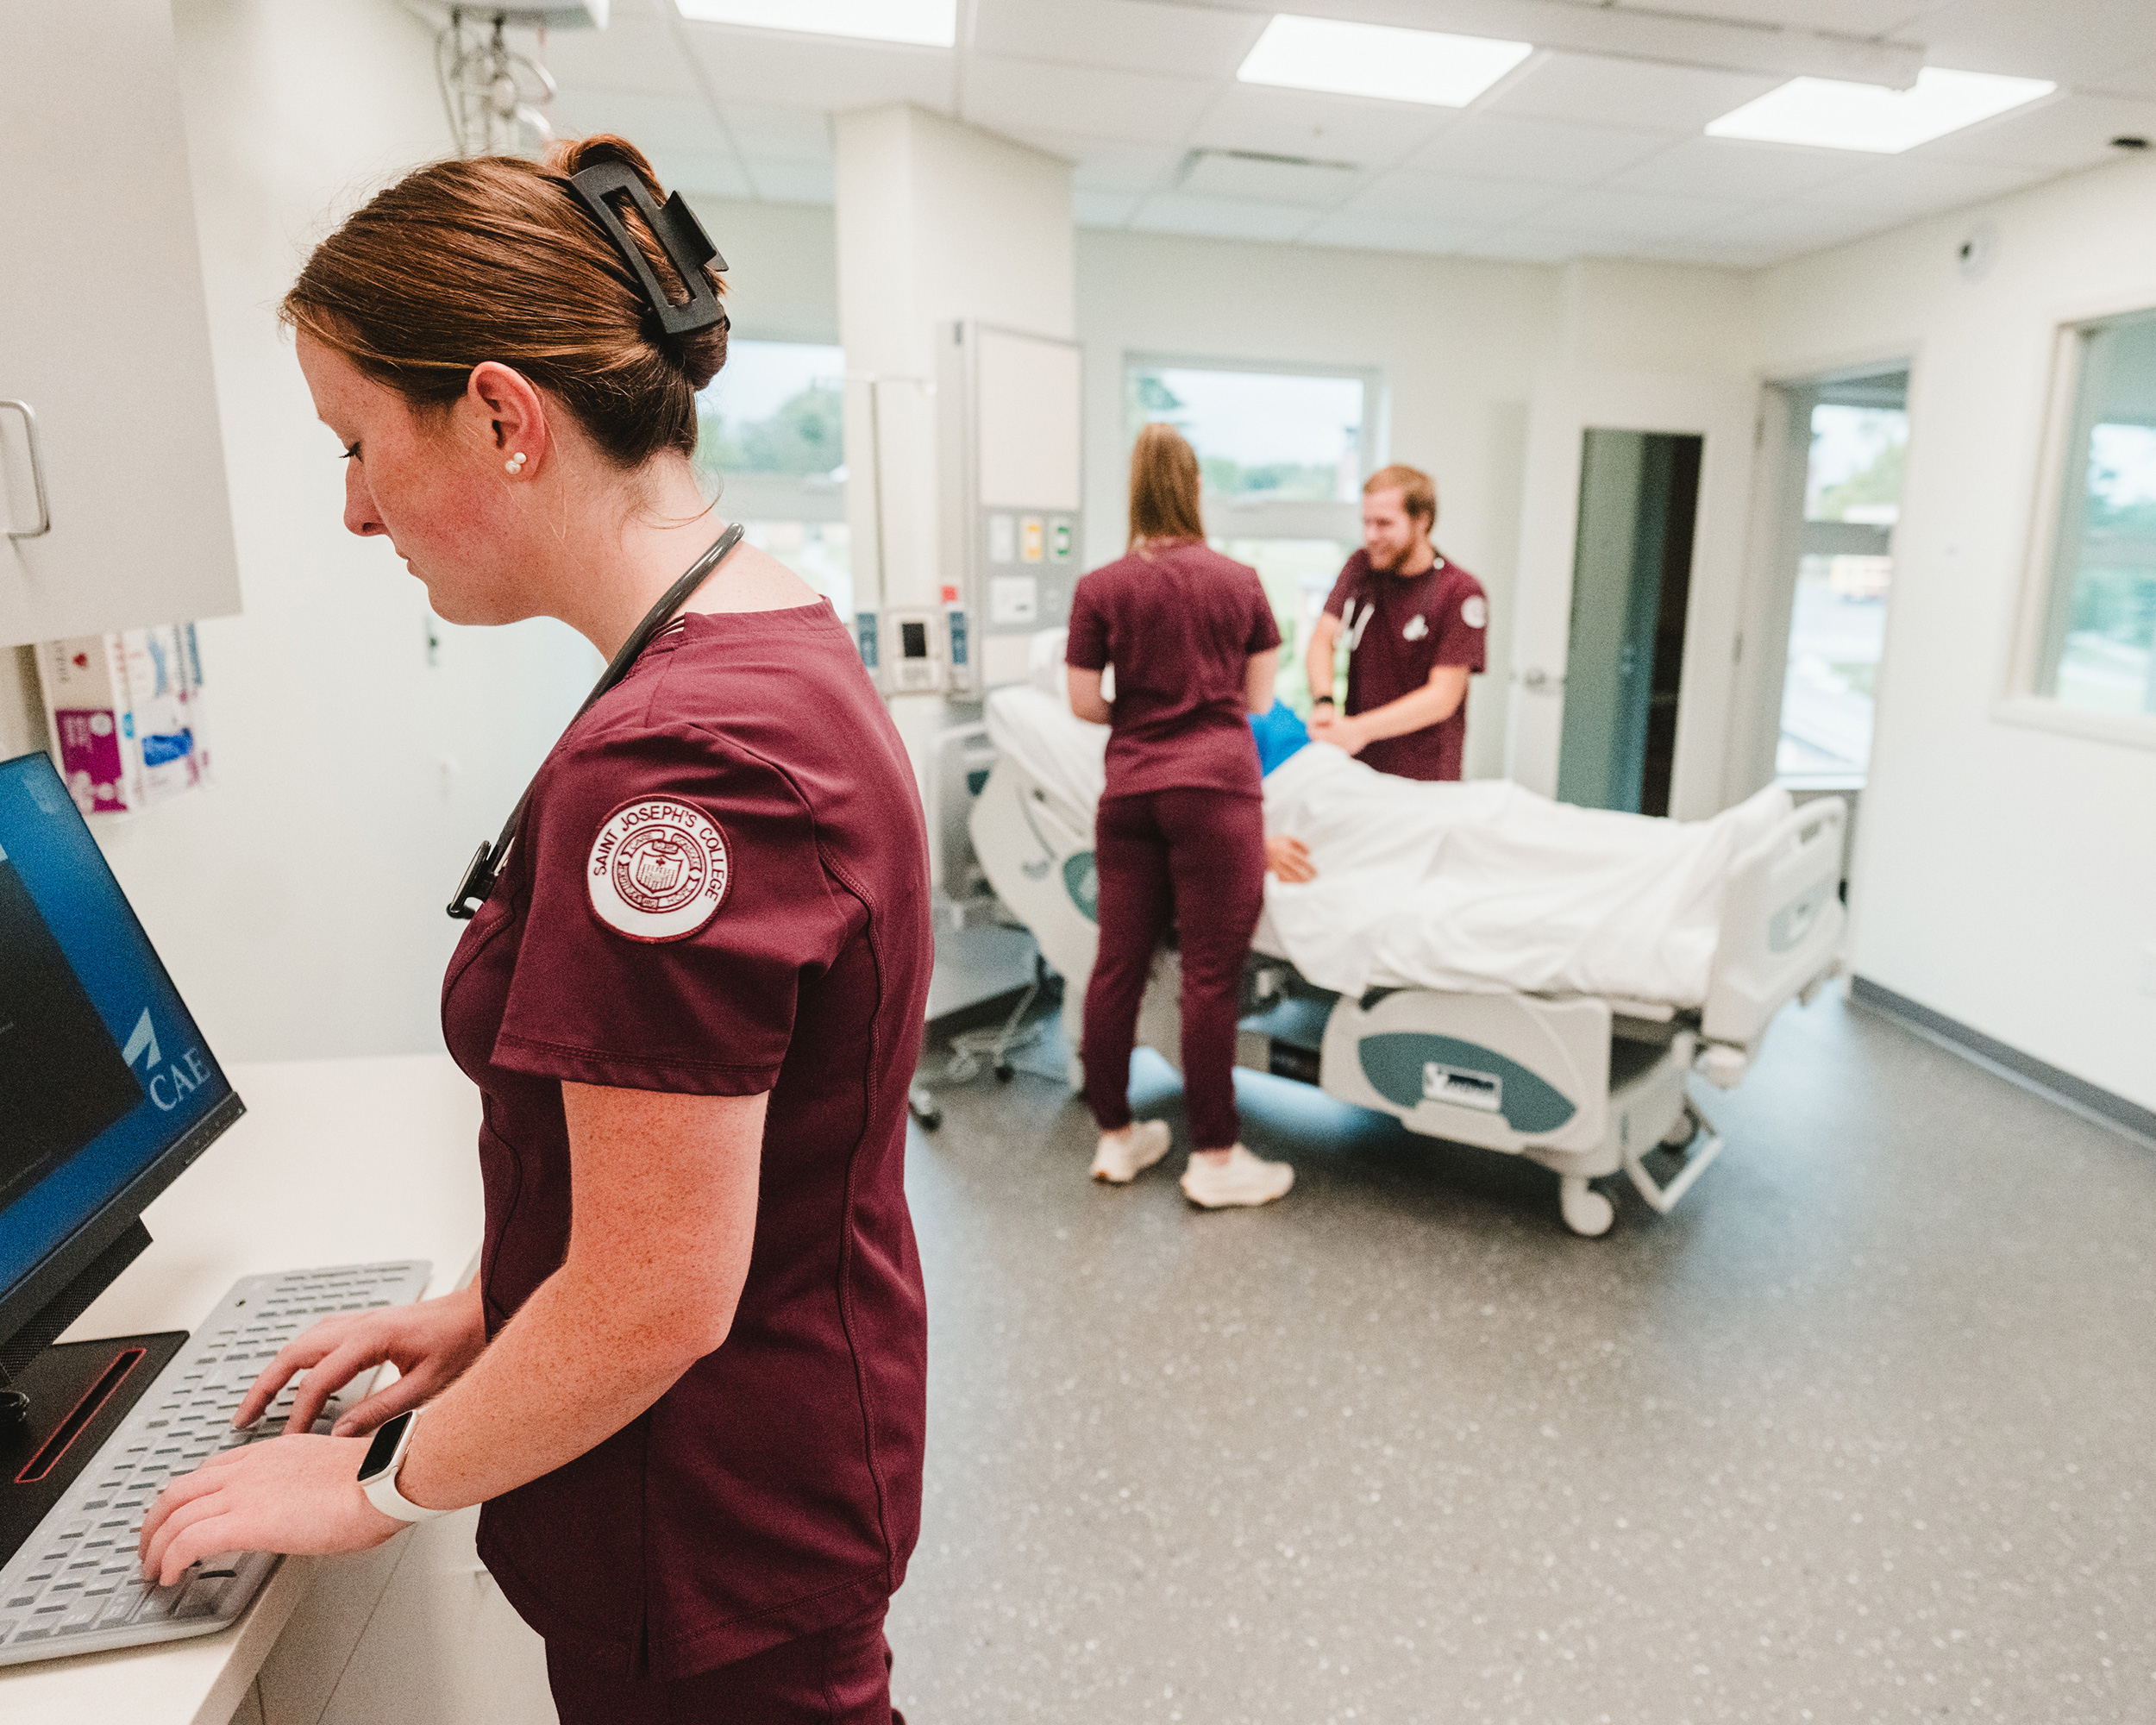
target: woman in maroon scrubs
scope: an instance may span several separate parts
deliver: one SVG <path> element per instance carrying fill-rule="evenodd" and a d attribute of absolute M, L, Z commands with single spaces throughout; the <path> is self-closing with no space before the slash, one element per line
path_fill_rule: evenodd
<path fill-rule="evenodd" d="M 1208 1208 L 1268 1203 L 1290 1189 L 1293 1169 L 1259 1159 L 1241 1144 L 1232 1076 L 1242 968 L 1262 907 L 1266 862 L 1260 769 L 1248 715 L 1270 707 L 1281 637 L 1256 570 L 1212 551 L 1203 541 L 1199 462 L 1188 442 L 1170 426 L 1150 423 L 1141 431 L 1131 461 L 1130 552 L 1081 579 L 1074 598 L 1067 652 L 1070 705 L 1079 717 L 1110 725 L 1106 786 L 1096 819 L 1099 950 L 1085 1001 L 1082 1042 L 1087 1098 L 1100 1130 L 1093 1177 L 1124 1184 L 1167 1154 L 1172 1136 L 1165 1121 L 1134 1122 L 1128 1100 L 1129 1068 L 1138 1010 L 1156 949 L 1174 924 L 1181 954 L 1183 1078 L 1194 1150 L 1181 1187 L 1191 1201 Z M 1113 700 L 1103 698 L 1104 672 L 1113 665 Z"/>
<path fill-rule="evenodd" d="M 210 1552 L 325 1552 L 379 1544 L 406 1521 L 481 1502 L 479 1552 L 511 1603 L 542 1634 L 563 1721 L 892 1721 L 883 1617 L 918 1532 L 924 1414 L 924 1302 L 902 1182 L 906 1108 L 931 962 L 924 825 L 905 750 L 832 609 L 776 561 L 743 546 L 727 554 L 616 685 L 574 720 L 539 771 L 505 868 L 453 956 L 442 995 L 448 1048 L 482 1091 L 486 1234 L 479 1280 L 442 1299 L 326 1321 L 282 1352 L 239 1412 L 254 1418 L 295 1371 L 306 1371 L 288 1430 L 304 1434 L 328 1393 L 385 1359 L 404 1374 L 346 1414 L 335 1435 L 290 1435 L 224 1456 L 170 1488 L 144 1528 L 144 1565 L 167 1581 Z M 559 617 L 610 656 L 721 536 L 695 482 L 696 392 L 724 363 L 726 329 L 693 217 L 608 202 L 624 231 L 612 238 L 581 170 L 662 197 L 643 157 L 617 139 L 558 146 L 545 165 L 502 156 L 433 164 L 380 194 L 317 248 L 285 304 L 318 412 L 345 447 L 347 526 L 391 540 L 442 618 L 471 624 Z M 372 1429 L 416 1407 L 386 1515 L 355 1481 Z"/>

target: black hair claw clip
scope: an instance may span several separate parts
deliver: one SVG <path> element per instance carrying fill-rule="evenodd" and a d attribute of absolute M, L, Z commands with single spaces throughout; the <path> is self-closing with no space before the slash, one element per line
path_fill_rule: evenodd
<path fill-rule="evenodd" d="M 728 266 L 678 191 L 662 206 L 655 203 L 641 177 L 626 163 L 608 160 L 568 176 L 569 187 L 636 277 L 667 336 L 687 336 L 727 321 L 718 294 L 705 272 L 706 264 L 724 273 Z M 665 251 L 690 297 L 678 304 L 668 298 L 642 248 L 626 227 L 613 200 L 626 195 Z"/>

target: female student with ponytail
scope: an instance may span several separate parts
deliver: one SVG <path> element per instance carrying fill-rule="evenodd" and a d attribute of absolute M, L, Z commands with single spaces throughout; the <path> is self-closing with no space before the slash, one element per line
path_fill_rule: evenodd
<path fill-rule="evenodd" d="M 924 1414 L 925 1302 L 902 1182 L 907 1084 L 917 1053 L 931 956 L 924 831 L 906 752 L 830 605 L 710 515 L 693 474 L 697 395 L 726 357 L 714 248 L 632 147 L 604 136 L 555 147 L 543 163 L 496 156 L 435 163 L 380 193 L 316 249 L 283 306 L 317 410 L 344 455 L 346 526 L 390 541 L 441 617 L 466 624 L 561 618 L 626 670 L 570 724 L 492 856 L 481 856 L 451 913 L 471 915 L 442 994 L 448 1046 L 482 1094 L 486 1234 L 473 1286 L 420 1305 L 327 1320 L 279 1355 L 238 1413 L 250 1420 L 304 1370 L 287 1435 L 221 1455 L 169 1488 L 143 1528 L 143 1566 L 166 1584 L 219 1551 L 346 1552 L 381 1543 L 406 1522 L 482 1502 L 479 1552 L 510 1602 L 542 1635 L 563 1722 L 891 1722 L 884 1615 L 919 1529 Z M 328 1394 L 384 1360 L 401 1371 L 324 1435 L 306 1434 Z"/>
<path fill-rule="evenodd" d="M 1194 451 L 1172 427 L 1151 423 L 1142 430 L 1131 461 L 1129 553 L 1081 579 L 1074 598 L 1066 656 L 1070 705 L 1079 717 L 1112 727 L 1096 828 L 1099 948 L 1085 1001 L 1081 1051 L 1087 1101 L 1101 1132 L 1091 1170 L 1097 1180 L 1125 1184 L 1167 1154 L 1172 1134 L 1163 1120 L 1134 1121 L 1128 1100 L 1129 1069 L 1139 1007 L 1156 950 L 1173 924 L 1181 953 L 1183 1079 L 1194 1149 L 1181 1185 L 1189 1201 L 1206 1208 L 1268 1203 L 1289 1190 L 1293 1169 L 1258 1158 L 1240 1143 L 1232 1073 L 1241 970 L 1262 907 L 1266 856 L 1259 762 L 1248 715 L 1270 708 L 1281 637 L 1257 572 L 1206 548 L 1200 516 L 1200 474 Z M 1112 701 L 1104 697 L 1104 673 L 1113 665 Z"/>

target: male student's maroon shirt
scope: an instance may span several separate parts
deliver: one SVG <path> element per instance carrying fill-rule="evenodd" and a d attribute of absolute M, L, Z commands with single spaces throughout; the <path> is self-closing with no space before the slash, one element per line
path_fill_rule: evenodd
<path fill-rule="evenodd" d="M 571 1225 L 570 1158 L 561 1081 L 662 1092 L 768 1096 L 751 1264 L 730 1334 L 636 1421 L 583 1456 L 485 1506 L 479 1551 L 509 1600 L 558 1653 L 606 1672 L 679 1678 L 861 1615 L 898 1587 L 918 1531 L 924 1425 L 925 1298 L 902 1182 L 908 1093 L 931 961 L 925 840 L 915 782 L 899 739 L 831 609 L 820 604 L 772 612 L 689 616 L 651 644 L 624 681 L 575 722 L 543 766 L 504 877 L 464 934 L 444 982 L 443 1022 L 450 1051 L 485 1096 L 480 1147 L 486 1214 L 481 1283 L 490 1337 L 563 1261 Z"/>
<path fill-rule="evenodd" d="M 1481 584 L 1469 572 L 1441 557 L 1420 575 L 1402 576 L 1374 568 L 1366 550 L 1357 549 L 1346 562 L 1323 609 L 1338 620 L 1351 651 L 1346 714 L 1364 713 L 1425 687 L 1437 666 L 1463 666 L 1475 674 L 1484 670 L 1489 604 Z M 1463 774 L 1467 706 L 1464 698 L 1451 716 L 1439 724 L 1368 744 L 1357 757 L 1379 771 L 1419 780 L 1459 780 Z"/>
<path fill-rule="evenodd" d="M 1254 798 L 1263 796 L 1257 750 L 1249 722 L 1247 668 L 1250 656 L 1280 645 L 1278 627 L 1257 571 L 1197 543 L 1177 543 L 1127 555 L 1083 576 L 1073 596 L 1066 663 L 1086 671 L 1114 666 L 1113 715 L 1106 758 L 1106 798 L 1185 788 L 1222 790 Z"/>

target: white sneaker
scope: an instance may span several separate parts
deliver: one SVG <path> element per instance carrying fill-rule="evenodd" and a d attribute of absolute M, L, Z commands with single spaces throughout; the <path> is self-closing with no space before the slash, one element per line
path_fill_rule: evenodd
<path fill-rule="evenodd" d="M 1194 1154 L 1180 1182 L 1182 1191 L 1190 1202 L 1206 1208 L 1262 1205 L 1282 1198 L 1294 1184 L 1294 1170 L 1287 1164 L 1261 1160 L 1239 1142 L 1232 1146 L 1225 1162 L 1218 1163 Z"/>
<path fill-rule="evenodd" d="M 1090 1171 L 1095 1180 L 1119 1184 L 1130 1182 L 1141 1172 L 1161 1160 L 1171 1146 L 1171 1129 L 1164 1120 L 1138 1121 L 1127 1132 L 1101 1134 Z"/>

